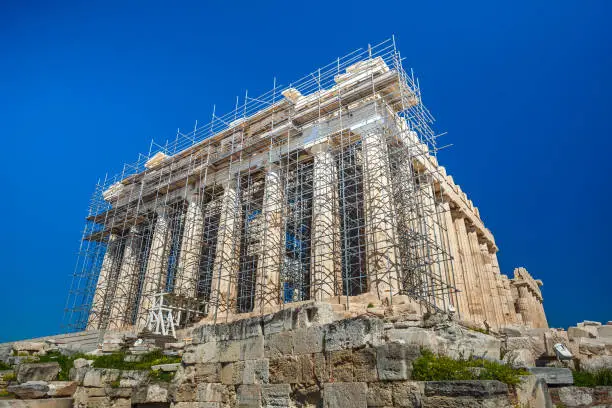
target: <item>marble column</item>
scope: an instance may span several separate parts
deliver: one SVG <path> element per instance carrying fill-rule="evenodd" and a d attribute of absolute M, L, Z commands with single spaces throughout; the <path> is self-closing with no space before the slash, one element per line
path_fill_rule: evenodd
<path fill-rule="evenodd" d="M 471 257 L 475 266 L 476 276 L 476 295 L 482 300 L 483 310 L 483 315 L 490 326 L 495 326 L 495 319 L 489 294 L 490 292 L 488 278 L 484 270 L 484 265 L 480 246 L 475 228 L 471 226 L 468 231 L 468 235 L 471 253 Z"/>
<path fill-rule="evenodd" d="M 492 262 L 487 244 L 483 242 L 480 246 L 483 263 L 483 270 L 487 284 L 487 293 L 484 295 L 489 297 L 489 305 L 491 309 L 492 323 L 494 327 L 498 328 L 502 325 L 503 319 L 501 312 L 501 303 L 499 299 L 495 273 L 493 269 Z"/>
<path fill-rule="evenodd" d="M 460 317 L 465 320 L 470 320 L 471 316 L 467 295 L 468 296 L 465 275 L 465 267 L 462 262 L 457 235 L 455 228 L 455 223 L 450 208 L 449 203 L 445 202 L 444 215 L 446 224 L 450 255 L 452 259 L 450 263 L 455 279 L 455 287 L 458 291 L 456 295 L 458 312 Z"/>
<path fill-rule="evenodd" d="M 154 303 L 156 295 L 162 292 L 165 288 L 166 279 L 171 242 L 169 221 L 165 206 L 158 209 L 149 252 L 146 270 L 143 281 L 143 286 L 140 299 L 136 325 L 140 329 L 144 328 L 147 322 L 149 312 Z"/>
<path fill-rule="evenodd" d="M 126 238 L 124 253 L 120 269 L 114 294 L 107 328 L 112 330 L 121 328 L 132 324 L 131 320 L 136 294 L 138 282 L 138 276 L 140 265 L 140 254 L 142 242 L 141 232 L 139 226 L 132 226 Z"/>
<path fill-rule="evenodd" d="M 454 221 L 457 236 L 459 251 L 463 268 L 466 288 L 466 296 L 470 310 L 471 321 L 478 324 L 482 324 L 483 320 L 485 319 L 481 296 L 478 292 L 477 283 L 477 275 L 471 252 L 465 218 L 460 213 Z"/>
<path fill-rule="evenodd" d="M 189 201 L 185 219 L 185 226 L 182 239 L 178 266 L 173 291 L 176 295 L 188 299 L 195 299 L 197 295 L 197 287 L 199 276 L 199 267 L 203 238 L 204 220 L 199 196 L 196 192 Z"/>
<path fill-rule="evenodd" d="M 311 151 L 314 157 L 311 241 L 311 278 L 310 287 L 311 299 L 321 300 L 342 294 L 340 226 L 337 198 L 337 170 L 333 154 L 326 142 L 313 147 Z"/>
<path fill-rule="evenodd" d="M 238 192 L 236 179 L 232 178 L 225 187 L 222 200 L 216 247 L 216 254 L 212 271 L 209 315 L 216 312 L 235 311 L 239 270 L 241 221 L 241 215 L 240 196 Z"/>
<path fill-rule="evenodd" d="M 374 294 L 380 299 L 389 299 L 399 291 L 398 273 L 397 246 L 395 227 L 393 220 L 394 210 L 392 200 L 392 189 L 386 140 L 382 129 L 376 129 L 362 136 L 362 150 L 364 158 L 363 173 L 365 221 L 366 257 L 369 291 Z"/>
<path fill-rule="evenodd" d="M 267 171 L 265 180 L 262 213 L 263 225 L 258 257 L 256 277 L 256 286 L 254 310 L 259 307 L 262 311 L 265 307 L 276 306 L 282 303 L 281 299 L 280 272 L 283 260 L 284 250 L 283 244 L 284 224 L 282 214 L 284 204 L 283 183 L 281 176 L 280 169 L 273 165 Z"/>
<path fill-rule="evenodd" d="M 100 328 L 102 322 L 105 309 L 108 309 L 108 303 L 112 296 L 110 292 L 111 287 L 110 283 L 114 273 L 118 268 L 121 257 L 121 240 L 117 235 L 110 233 L 98 278 L 90 312 L 88 317 L 87 330 L 95 330 Z"/>

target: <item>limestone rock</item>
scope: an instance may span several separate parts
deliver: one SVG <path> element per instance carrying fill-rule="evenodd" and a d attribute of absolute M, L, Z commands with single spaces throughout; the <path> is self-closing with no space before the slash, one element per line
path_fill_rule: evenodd
<path fill-rule="evenodd" d="M 78 369 L 86 367 L 91 367 L 94 361 L 95 360 L 88 360 L 83 358 L 79 358 L 74 360 L 73 365 L 74 368 Z"/>
<path fill-rule="evenodd" d="M 602 326 L 602 323 L 600 322 L 594 321 L 590 321 L 586 320 L 581 323 L 578 323 L 578 327 L 589 326 Z"/>
<path fill-rule="evenodd" d="M 426 396 L 439 396 L 460 397 L 465 396 L 482 398 L 497 395 L 506 395 L 508 392 L 508 386 L 500 381 L 492 380 L 469 380 L 467 381 L 428 381 L 424 383 L 424 392 Z"/>
<path fill-rule="evenodd" d="M 45 342 L 17 342 L 12 345 L 13 350 L 17 353 L 24 352 L 40 352 L 45 350 L 46 346 Z"/>
<path fill-rule="evenodd" d="M 573 376 L 571 370 L 567 368 L 547 367 L 533 367 L 528 370 L 533 374 L 539 379 L 543 379 L 548 385 L 573 385 Z"/>
<path fill-rule="evenodd" d="M 162 364 L 150 366 L 152 370 L 160 370 L 166 372 L 176 372 L 181 365 L 181 363 L 173 363 L 169 364 Z"/>
<path fill-rule="evenodd" d="M 552 398 L 551 397 L 546 382 L 542 379 L 538 379 L 535 375 L 521 376 L 521 383 L 517 385 L 515 389 L 518 405 L 522 407 L 541 408 L 553 408 Z"/>
<path fill-rule="evenodd" d="M 45 397 L 49 389 L 47 382 L 43 381 L 29 381 L 21 384 L 8 386 L 7 390 L 22 399 L 34 399 L 41 398 Z"/>
<path fill-rule="evenodd" d="M 147 403 L 164 402 L 168 402 L 168 388 L 164 387 L 159 384 L 151 384 L 146 387 L 146 396 L 144 401 L 141 402 Z"/>
<path fill-rule="evenodd" d="M 463 328 L 458 325 L 453 324 L 445 328 L 436 330 L 440 344 L 438 349 L 440 354 L 443 354 L 455 359 L 475 357 L 490 359 L 495 360 L 499 360 L 501 351 L 501 341 L 493 336 L 470 330 Z"/>
<path fill-rule="evenodd" d="M 526 349 L 516 349 L 510 351 L 506 353 L 503 359 L 504 362 L 516 368 L 522 368 L 535 367 L 535 359 L 530 350 Z"/>
<path fill-rule="evenodd" d="M 324 407 L 329 408 L 345 407 L 356 408 L 367 408 L 367 387 L 366 383 L 347 383 L 337 382 L 335 383 L 328 383 L 324 384 L 323 393 L 323 397 Z"/>
<path fill-rule="evenodd" d="M 430 350 L 436 352 L 438 351 L 438 339 L 432 331 L 417 327 L 410 327 L 403 329 L 394 329 L 388 330 L 386 334 L 389 341 L 404 344 L 416 345 Z"/>
<path fill-rule="evenodd" d="M 593 338 L 597 337 L 597 328 L 590 326 L 584 326 L 582 327 L 569 327 L 567 333 L 569 339 L 574 340 L 584 337 L 587 338 Z"/>
<path fill-rule="evenodd" d="M 261 386 L 261 397 L 263 406 L 268 407 L 287 407 L 292 406 L 290 397 L 291 391 L 291 387 L 287 384 L 267 384 Z"/>
<path fill-rule="evenodd" d="M 50 381 L 55 379 L 61 370 L 60 365 L 56 362 L 51 362 L 47 363 L 26 363 L 18 366 L 17 375 L 17 381 L 21 383 L 32 381 Z"/>
<path fill-rule="evenodd" d="M 590 358 L 580 359 L 580 368 L 581 370 L 593 373 L 605 368 L 612 369 L 612 356 L 595 356 Z"/>
<path fill-rule="evenodd" d="M 597 336 L 600 338 L 604 338 L 611 339 L 612 341 L 612 325 L 604 325 L 606 326 L 597 327 Z"/>
<path fill-rule="evenodd" d="M 46 395 L 53 397 L 67 397 L 72 396 L 75 392 L 77 388 L 78 384 L 76 381 L 52 381 L 48 383 L 49 390 Z"/>
<path fill-rule="evenodd" d="M 341 320 L 327 325 L 325 331 L 325 351 L 333 351 L 345 349 L 358 348 L 368 344 L 375 345 L 381 344 L 383 332 L 383 323 L 381 319 L 360 317 L 360 318 Z"/>
<path fill-rule="evenodd" d="M 575 387 L 562 387 L 557 390 L 560 401 L 567 407 L 572 407 L 585 406 L 590 405 L 593 401 L 593 397 L 590 391 L 590 389 L 581 387 Z"/>
<path fill-rule="evenodd" d="M 528 349 L 536 359 L 545 354 L 546 353 L 546 349 L 543 336 L 542 337 L 534 336 L 524 336 L 520 337 L 516 337 L 508 338 L 505 345 L 507 351 L 519 349 Z"/>

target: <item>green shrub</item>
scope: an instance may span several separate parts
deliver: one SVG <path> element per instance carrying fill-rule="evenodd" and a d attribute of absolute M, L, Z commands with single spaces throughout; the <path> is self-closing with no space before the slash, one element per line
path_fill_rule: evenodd
<path fill-rule="evenodd" d="M 444 356 L 438 356 L 429 350 L 424 349 L 421 356 L 413 362 L 413 379 L 423 381 L 440 381 L 463 380 L 497 380 L 505 383 L 509 385 L 518 385 L 521 381 L 520 376 L 529 374 L 525 370 L 515 369 L 508 365 L 481 359 L 457 360 Z M 474 370 L 475 367 L 481 368 L 481 370 Z"/>
<path fill-rule="evenodd" d="M 612 386 L 612 369 L 602 369 L 594 373 L 592 373 L 581 371 L 573 371 L 574 385 L 584 387 L 608 386 Z"/>
<path fill-rule="evenodd" d="M 175 372 L 165 372 L 161 370 L 152 370 L 149 374 L 149 378 L 153 381 L 170 382 L 174 377 Z"/>
<path fill-rule="evenodd" d="M 125 352 L 119 352 L 107 355 L 100 356 L 95 359 L 93 366 L 97 368 L 109 368 L 125 370 L 149 370 L 153 365 L 164 364 L 177 363 L 181 361 L 181 357 L 164 356 L 161 350 L 157 350 L 143 355 L 142 356 L 139 362 L 134 362 L 124 361 L 126 354 Z"/>
<path fill-rule="evenodd" d="M 8 370 L 12 369 L 12 367 L 4 362 L 2 361 L 0 361 L 0 370 Z"/>
<path fill-rule="evenodd" d="M 17 378 L 15 373 L 13 372 L 5 374 L 2 377 L 3 381 L 9 382 L 10 381 L 15 381 L 16 379 Z"/>
<path fill-rule="evenodd" d="M 16 396 L 12 393 L 11 393 L 6 390 L 0 390 L 0 398 L 13 398 Z"/>
<path fill-rule="evenodd" d="M 58 376 L 58 380 L 63 381 L 69 380 L 69 374 L 70 370 L 74 365 L 74 360 L 81 358 L 91 359 L 92 357 L 80 353 L 68 356 L 60 353 L 61 352 L 53 351 L 55 352 L 50 352 L 43 356 L 40 356 L 39 362 L 58 362 L 60 366 L 61 370 Z"/>

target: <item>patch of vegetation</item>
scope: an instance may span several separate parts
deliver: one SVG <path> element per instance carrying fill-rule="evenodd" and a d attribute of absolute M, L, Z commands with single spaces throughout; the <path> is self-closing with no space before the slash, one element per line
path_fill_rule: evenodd
<path fill-rule="evenodd" d="M 154 370 L 149 373 L 149 379 L 152 381 L 170 382 L 174 377 L 175 372 L 166 372 L 162 370 Z"/>
<path fill-rule="evenodd" d="M 16 396 L 12 393 L 11 393 L 6 390 L 0 390 L 0 398 L 13 398 Z"/>
<path fill-rule="evenodd" d="M 421 357 L 413 362 L 413 379 L 423 381 L 441 381 L 464 380 L 497 380 L 513 386 L 520 384 L 522 375 L 529 375 L 527 371 L 520 369 L 516 369 L 508 365 L 481 359 L 455 360 L 445 356 L 439 356 L 427 349 L 423 349 Z M 474 370 L 475 367 L 483 369 L 481 370 Z"/>
<path fill-rule="evenodd" d="M 372 303 L 368 303 L 367 308 L 374 308 L 374 304 Z"/>
<path fill-rule="evenodd" d="M 4 362 L 2 361 L 0 361 L 0 370 L 8 370 L 12 369 L 12 367 Z"/>
<path fill-rule="evenodd" d="M 484 334 L 489 334 L 489 331 L 485 329 L 478 327 L 467 327 L 469 330 L 477 332 Z"/>
<path fill-rule="evenodd" d="M 110 382 L 110 387 L 113 388 L 119 388 L 120 386 L 120 380 L 118 379 Z"/>
<path fill-rule="evenodd" d="M 58 380 L 62 381 L 66 381 L 70 379 L 69 376 L 70 369 L 74 367 L 74 360 L 81 358 L 92 359 L 92 357 L 80 353 L 68 356 L 62 354 L 58 351 L 48 352 L 45 356 L 40 356 L 39 362 L 58 362 L 60 366 L 61 370 L 58 376 Z"/>
<path fill-rule="evenodd" d="M 573 371 L 574 385 L 576 386 L 585 387 L 608 386 L 612 386 L 612 369 L 607 368 L 605 369 L 601 369 L 595 373 L 591 373 L 583 371 Z"/>
<path fill-rule="evenodd" d="M 107 355 L 99 356 L 94 360 L 93 366 L 97 368 L 108 368 L 126 370 L 149 370 L 153 365 L 177 363 L 181 361 L 180 357 L 164 355 L 161 350 L 157 350 L 143 355 L 140 361 L 136 362 L 132 362 L 124 361 L 126 354 L 125 352 L 119 352 Z"/>
<path fill-rule="evenodd" d="M 5 381 L 7 382 L 11 381 L 15 381 L 17 377 L 15 373 L 13 372 L 5 374 L 4 374 L 2 378 L 4 382 Z"/>

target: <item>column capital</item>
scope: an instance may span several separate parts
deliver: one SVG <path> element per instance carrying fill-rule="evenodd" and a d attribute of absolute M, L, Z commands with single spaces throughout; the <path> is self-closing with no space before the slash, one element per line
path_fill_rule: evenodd
<path fill-rule="evenodd" d="M 331 151 L 331 147 L 328 140 L 324 140 L 312 146 L 308 149 L 310 153 L 316 156 L 317 155 Z"/>

